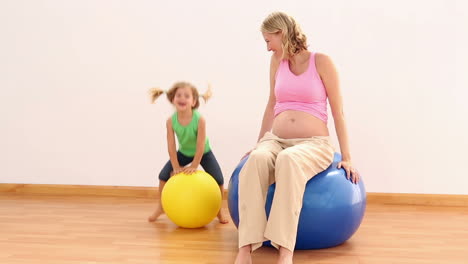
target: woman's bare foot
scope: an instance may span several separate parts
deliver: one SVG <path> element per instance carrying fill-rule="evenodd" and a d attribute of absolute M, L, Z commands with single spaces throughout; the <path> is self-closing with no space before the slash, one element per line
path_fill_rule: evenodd
<path fill-rule="evenodd" d="M 283 247 L 280 247 L 279 251 L 279 255 L 278 259 L 277 264 L 293 264 L 293 252 Z"/>
<path fill-rule="evenodd" d="M 240 248 L 235 261 L 235 264 L 252 264 L 251 253 L 251 245 L 247 245 Z"/>
<path fill-rule="evenodd" d="M 148 220 L 149 222 L 153 222 L 157 220 L 160 215 L 164 213 L 163 209 L 161 205 L 158 205 L 156 209 L 152 215 L 148 217 Z"/>
<path fill-rule="evenodd" d="M 227 217 L 225 215 L 223 211 L 223 209 L 220 209 L 218 213 L 217 218 L 218 218 L 220 223 L 223 224 L 227 224 L 229 221 Z"/>

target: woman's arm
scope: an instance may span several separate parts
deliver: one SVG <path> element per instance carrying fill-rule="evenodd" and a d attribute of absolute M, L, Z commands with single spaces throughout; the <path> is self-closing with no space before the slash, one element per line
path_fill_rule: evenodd
<path fill-rule="evenodd" d="M 188 173 L 192 173 L 196 171 L 200 163 L 203 156 L 205 150 L 206 130 L 206 122 L 204 118 L 200 117 L 198 125 L 197 141 L 196 148 L 196 152 L 192 162 L 190 166 L 185 171 Z"/>
<path fill-rule="evenodd" d="M 166 121 L 167 133 L 167 143 L 168 151 L 174 174 L 181 172 L 181 168 L 177 158 L 177 153 L 175 140 L 173 127 L 172 126 L 172 119 L 170 118 Z"/>
<path fill-rule="evenodd" d="M 280 62 L 280 57 L 274 54 L 272 54 L 270 65 L 270 93 L 267 105 L 266 106 L 263 117 L 261 129 L 258 138 L 257 142 L 263 137 L 265 133 L 271 130 L 273 124 L 274 114 L 274 108 L 276 101 L 275 93 L 274 89 L 275 85 L 275 77 L 278 66 Z"/>
<path fill-rule="evenodd" d="M 347 173 L 348 180 L 351 176 L 352 181 L 356 183 L 359 179 L 359 175 L 353 166 L 352 166 L 350 149 L 343 108 L 343 102 L 339 84 L 339 78 L 335 67 L 331 59 L 327 56 L 323 54 L 317 53 L 316 58 L 317 70 L 326 88 L 333 118 L 342 156 L 342 161 L 338 166 L 339 168 L 344 167 Z"/>

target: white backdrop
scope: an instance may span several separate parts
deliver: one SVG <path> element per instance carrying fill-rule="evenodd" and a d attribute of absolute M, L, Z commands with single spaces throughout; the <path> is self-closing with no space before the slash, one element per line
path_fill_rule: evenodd
<path fill-rule="evenodd" d="M 367 190 L 373 192 L 468 194 L 467 152 L 468 146 L 468 107 L 465 101 L 468 96 L 467 4 L 455 0 L 379 1 L 364 0 L 296 1 L 162 1 L 86 0 L 82 1 L 44 0 L 1 0 L 0 9 L 0 183 L 21 183 L 156 186 L 158 173 L 168 158 L 165 139 L 165 120 L 174 110 L 164 97 L 154 105 L 149 104 L 147 90 L 155 85 L 166 89 L 176 81 L 185 80 L 194 83 L 203 92 L 208 81 L 213 84 L 214 98 L 199 109 L 207 120 L 208 134 L 227 181 L 242 155 L 255 144 L 268 94 L 269 55 L 259 30 L 261 21 L 272 11 L 281 10 L 293 15 L 307 34 L 311 50 L 326 53 L 334 59 L 340 73 L 353 160 L 363 175 Z M 332 118 L 329 124 L 335 138 Z"/>

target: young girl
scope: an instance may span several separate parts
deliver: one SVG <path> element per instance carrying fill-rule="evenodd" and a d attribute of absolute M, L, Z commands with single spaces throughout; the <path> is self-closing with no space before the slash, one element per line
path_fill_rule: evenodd
<path fill-rule="evenodd" d="M 199 165 L 216 180 L 223 195 L 223 187 L 224 179 L 219 165 L 211 149 L 208 138 L 206 135 L 206 121 L 197 110 L 199 106 L 199 94 L 196 88 L 192 84 L 185 82 L 179 82 L 174 84 L 170 90 L 166 92 L 167 98 L 174 106 L 176 110 L 174 114 L 166 121 L 168 150 L 170 159 L 163 168 L 159 175 L 159 189 L 161 194 L 165 184 L 171 176 L 181 172 L 190 174 L 196 171 Z M 162 206 L 161 201 L 159 201 L 156 209 L 152 215 L 147 220 L 153 222 L 164 212 Z M 159 89 L 152 89 L 150 92 L 153 103 L 164 92 Z M 224 224 L 229 222 L 220 209 L 218 216 L 220 223 Z M 201 96 L 205 101 L 211 96 L 211 92 L 209 88 L 206 93 Z M 177 152 L 174 133 L 178 136 L 179 149 Z M 189 164 L 190 166 L 184 167 Z"/>

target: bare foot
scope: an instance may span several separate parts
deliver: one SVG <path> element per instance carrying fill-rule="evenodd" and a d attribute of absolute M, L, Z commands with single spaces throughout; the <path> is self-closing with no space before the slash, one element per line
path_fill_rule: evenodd
<path fill-rule="evenodd" d="M 164 213 L 164 212 L 161 205 L 159 205 L 151 216 L 148 217 L 148 222 L 153 222 L 157 220 L 160 215 Z"/>
<path fill-rule="evenodd" d="M 279 255 L 278 259 L 277 264 L 293 264 L 293 252 L 283 247 L 280 247 L 279 251 Z"/>
<path fill-rule="evenodd" d="M 228 219 L 223 212 L 223 209 L 219 209 L 221 210 L 218 213 L 217 218 L 218 218 L 220 223 L 222 224 L 226 224 L 230 221 Z"/>
<path fill-rule="evenodd" d="M 235 264 L 252 264 L 251 253 L 251 245 L 247 245 L 240 248 L 235 261 Z"/>

